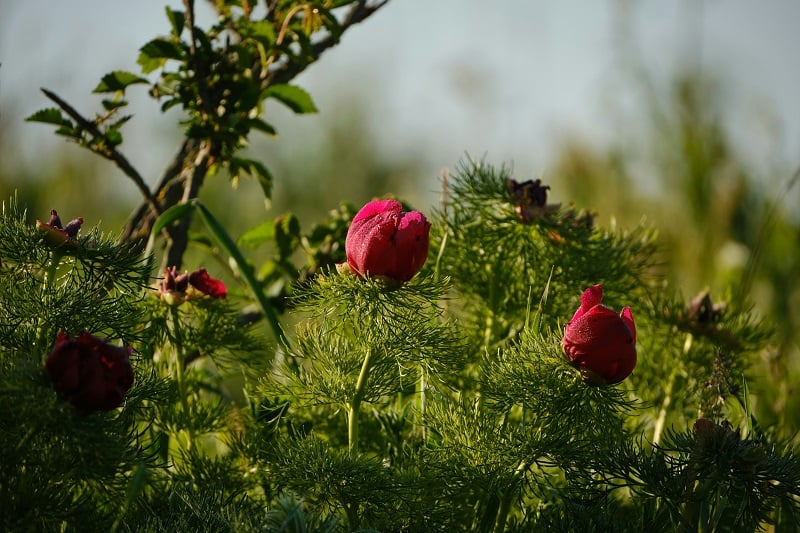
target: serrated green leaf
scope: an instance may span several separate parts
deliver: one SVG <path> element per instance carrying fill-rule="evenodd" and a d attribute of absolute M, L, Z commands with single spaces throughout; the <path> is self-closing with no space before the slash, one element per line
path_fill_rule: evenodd
<path fill-rule="evenodd" d="M 74 139 L 82 139 L 82 133 L 80 129 L 76 128 L 70 123 L 69 125 L 62 126 L 55 131 L 55 134 Z"/>
<path fill-rule="evenodd" d="M 274 226 L 275 240 L 277 244 L 279 253 L 281 259 L 287 259 L 295 250 L 300 242 L 300 225 L 299 220 L 294 214 L 288 214 L 277 217 L 274 222 Z"/>
<path fill-rule="evenodd" d="M 150 82 L 146 79 L 129 72 L 123 71 L 114 71 L 105 75 L 93 91 L 95 93 L 101 93 L 123 91 L 129 86 L 135 84 L 146 84 Z"/>
<path fill-rule="evenodd" d="M 248 23 L 244 29 L 249 37 L 250 37 L 266 46 L 270 46 L 275 42 L 276 38 L 275 29 L 272 22 L 268 20 L 259 20 Z"/>
<path fill-rule="evenodd" d="M 133 118 L 133 115 L 124 115 L 110 125 L 116 128 L 117 128 L 121 126 L 127 122 L 132 118 Z"/>
<path fill-rule="evenodd" d="M 165 59 L 154 58 L 144 53 L 140 53 L 137 59 L 137 64 L 139 64 L 141 68 L 143 73 L 150 73 L 163 66 L 166 61 Z"/>
<path fill-rule="evenodd" d="M 162 66 L 169 59 L 181 60 L 184 56 L 184 51 L 181 44 L 161 38 L 157 38 L 152 40 L 140 48 L 140 53 L 137 62 L 142 68 L 143 73 L 148 73 Z"/>
<path fill-rule="evenodd" d="M 182 103 L 181 102 L 178 98 L 172 98 L 168 100 L 161 106 L 161 111 L 164 112 L 178 104 Z"/>
<path fill-rule="evenodd" d="M 261 245 L 274 239 L 275 233 L 275 227 L 273 221 L 267 220 L 252 228 L 246 231 L 239 237 L 238 242 L 239 246 L 246 246 L 250 248 L 256 248 Z"/>
<path fill-rule="evenodd" d="M 33 122 L 37 122 L 54 125 L 72 127 L 72 122 L 64 117 L 63 116 L 60 109 L 56 108 L 46 108 L 38 111 L 27 117 L 24 121 Z"/>
<path fill-rule="evenodd" d="M 260 119 L 249 119 L 247 123 L 250 128 L 260 131 L 268 135 L 272 136 L 276 135 L 276 131 L 273 126 L 266 122 Z"/>
<path fill-rule="evenodd" d="M 125 100 L 120 100 L 116 101 L 114 100 L 102 99 L 102 105 L 106 111 L 112 111 L 128 105 L 128 102 Z"/>
<path fill-rule="evenodd" d="M 121 132 L 115 127 L 113 127 L 106 132 L 104 136 L 106 143 L 112 147 L 117 146 L 122 143 L 123 139 Z"/>
<path fill-rule="evenodd" d="M 274 98 L 281 102 L 297 114 L 312 113 L 316 113 L 318 110 L 313 102 L 308 92 L 298 86 L 289 84 L 274 85 L 265 90 L 263 94 L 264 98 Z"/>
<path fill-rule="evenodd" d="M 239 177 L 242 172 L 257 178 L 264 194 L 265 199 L 270 199 L 273 180 L 272 175 L 264 164 L 256 160 L 233 157 L 230 162 L 228 169 L 230 173 L 231 177 Z"/>
<path fill-rule="evenodd" d="M 260 165 L 260 169 L 258 173 L 257 172 L 257 177 L 266 201 L 270 201 L 271 197 L 272 185 L 273 181 L 272 176 L 269 172 L 264 165 Z"/>
<path fill-rule="evenodd" d="M 175 37 L 179 37 L 182 32 L 185 25 L 185 13 L 182 11 L 173 10 L 168 6 L 165 7 L 167 17 L 169 21 L 172 28 L 172 32 Z"/>

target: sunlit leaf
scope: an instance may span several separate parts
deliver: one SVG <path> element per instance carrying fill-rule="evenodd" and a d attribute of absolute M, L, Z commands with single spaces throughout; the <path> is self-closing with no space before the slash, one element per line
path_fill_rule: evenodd
<path fill-rule="evenodd" d="M 275 232 L 275 239 L 278 246 L 279 254 L 282 259 L 287 259 L 295 250 L 300 242 L 300 231 L 301 231 L 299 219 L 294 214 L 287 214 L 276 218 L 274 222 Z"/>
<path fill-rule="evenodd" d="M 268 135 L 272 136 L 276 135 L 276 131 L 273 126 L 266 122 L 260 119 L 249 119 L 248 124 L 250 128 L 260 131 Z"/>
<path fill-rule="evenodd" d="M 135 84 L 146 84 L 150 82 L 146 79 L 129 72 L 123 71 L 114 71 L 105 75 L 93 91 L 95 93 L 100 93 L 121 91 L 125 90 L 128 86 Z"/>
<path fill-rule="evenodd" d="M 160 38 L 152 40 L 140 48 L 140 53 L 137 62 L 142 68 L 144 73 L 148 73 L 162 66 L 169 59 L 181 60 L 184 56 L 184 50 L 178 43 Z"/>
<path fill-rule="evenodd" d="M 121 132 L 115 127 L 110 129 L 106 132 L 105 137 L 106 143 L 111 146 L 116 146 L 122 143 L 123 138 Z"/>
<path fill-rule="evenodd" d="M 101 101 L 104 109 L 108 111 L 112 111 L 128 105 L 128 102 L 125 100 L 111 100 L 105 99 Z"/>
<path fill-rule="evenodd" d="M 274 98 L 281 102 L 295 112 L 300 114 L 307 113 L 316 113 L 318 110 L 308 92 L 298 86 L 287 84 L 271 85 L 264 93 L 264 98 Z"/>
<path fill-rule="evenodd" d="M 275 226 L 272 220 L 267 220 L 246 231 L 239 237 L 238 242 L 240 246 L 246 246 L 250 248 L 255 248 L 274 239 L 275 235 Z"/>
<path fill-rule="evenodd" d="M 172 30 L 173 36 L 178 37 L 182 33 L 185 23 L 185 13 L 182 11 L 172 10 L 169 6 L 165 7 L 167 18 L 169 19 Z"/>
<path fill-rule="evenodd" d="M 243 28 L 249 38 L 250 37 L 265 46 L 270 46 L 274 43 L 276 38 L 273 23 L 267 20 L 251 21 L 245 26 Z"/>
<path fill-rule="evenodd" d="M 188 214 L 194 207 L 194 203 L 182 203 L 171 207 L 162 213 L 155 222 L 153 226 L 152 233 L 153 235 L 157 235 L 160 231 Z"/>
<path fill-rule="evenodd" d="M 264 164 L 258 161 L 250 159 L 232 157 L 228 169 L 232 178 L 237 178 L 243 173 L 253 176 L 257 178 L 264 194 L 265 199 L 270 199 L 272 187 L 273 179 L 271 174 Z"/>
<path fill-rule="evenodd" d="M 59 108 L 46 108 L 38 111 L 27 117 L 25 120 L 29 122 L 37 122 L 55 125 L 72 127 L 72 122 L 65 118 L 63 116 Z"/>

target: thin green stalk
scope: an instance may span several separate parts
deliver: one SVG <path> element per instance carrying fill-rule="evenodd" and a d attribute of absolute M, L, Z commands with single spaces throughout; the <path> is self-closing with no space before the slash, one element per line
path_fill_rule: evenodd
<path fill-rule="evenodd" d="M 420 373 L 418 385 L 419 410 L 420 412 L 421 432 L 422 442 L 425 443 L 427 434 L 425 420 L 425 415 L 427 403 L 426 391 L 427 387 L 427 371 L 423 360 L 420 366 Z"/>
<path fill-rule="evenodd" d="M 528 466 L 527 461 L 522 461 L 518 466 L 514 473 L 511 486 L 505 491 L 497 516 L 494 529 L 495 533 L 501 533 L 504 531 L 514 494 L 517 481 L 521 478 Z"/>
<path fill-rule="evenodd" d="M 351 454 L 357 453 L 358 449 L 359 427 L 359 417 L 360 407 L 372 367 L 373 350 L 370 348 L 365 356 L 357 382 L 355 391 L 348 410 L 348 449 Z"/>
<path fill-rule="evenodd" d="M 679 366 L 676 365 L 671 372 L 666 385 L 665 392 L 665 396 L 658 414 L 654 428 L 653 445 L 657 445 L 660 441 L 666 420 L 668 409 L 671 403 L 671 399 L 674 386 L 677 377 Z M 689 334 L 684 344 L 683 352 L 685 356 L 691 348 L 693 337 Z"/>
<path fill-rule="evenodd" d="M 179 314 L 177 306 L 170 308 L 173 329 L 174 343 L 174 373 L 181 405 L 185 417 L 189 417 L 189 410 L 188 393 L 185 372 L 185 360 L 184 341 L 181 327 Z M 187 450 L 191 450 L 194 440 L 194 432 L 191 426 L 187 430 Z"/>
<path fill-rule="evenodd" d="M 52 254 L 49 263 L 46 268 L 42 297 L 43 301 L 46 301 L 50 292 L 54 285 L 58 267 L 64 255 L 62 251 L 56 250 Z M 42 326 L 40 318 L 37 338 L 38 346 L 44 349 L 47 340 L 45 337 L 45 330 Z"/>

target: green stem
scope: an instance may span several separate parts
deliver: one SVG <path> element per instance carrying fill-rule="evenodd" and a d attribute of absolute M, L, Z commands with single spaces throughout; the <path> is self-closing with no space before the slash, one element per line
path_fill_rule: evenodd
<path fill-rule="evenodd" d="M 188 393 L 185 372 L 185 355 L 183 334 L 181 328 L 179 312 L 177 306 L 170 308 L 173 329 L 174 343 L 174 360 L 173 369 L 178 390 L 179 398 L 185 417 L 189 418 L 189 408 Z M 187 430 L 187 451 L 191 450 L 194 440 L 194 431 L 190 426 Z"/>
<path fill-rule="evenodd" d="M 59 251 L 54 251 L 48 266 L 46 270 L 45 287 L 46 289 L 50 289 L 54 283 L 57 269 L 62 259 L 64 254 Z"/>
<path fill-rule="evenodd" d="M 665 394 L 654 428 L 653 445 L 657 445 L 659 443 L 664 427 L 669 407 L 671 403 L 671 398 L 679 367 L 675 366 L 668 379 L 665 390 Z M 688 354 L 692 344 L 693 337 L 689 334 L 686 339 L 683 350 L 684 355 Z"/>
<path fill-rule="evenodd" d="M 511 486 L 505 491 L 497 516 L 494 529 L 495 533 L 501 533 L 505 530 L 505 526 L 510 510 L 516 484 L 517 481 L 521 478 L 528 466 L 527 461 L 522 461 L 518 466 L 513 475 Z"/>
<path fill-rule="evenodd" d="M 418 385 L 419 406 L 420 416 L 422 442 L 425 443 L 427 434 L 425 420 L 425 416 L 427 401 L 426 393 L 427 385 L 427 372 L 424 363 L 420 365 L 420 375 Z"/>
<path fill-rule="evenodd" d="M 373 350 L 369 348 L 362 364 L 361 370 L 356 384 L 356 388 L 348 410 L 348 447 L 350 454 L 355 454 L 358 450 L 359 424 L 359 414 L 361 402 L 363 398 L 372 365 Z"/>
<path fill-rule="evenodd" d="M 54 285 L 58 267 L 64 255 L 61 251 L 54 250 L 45 271 L 45 276 L 42 294 L 42 300 L 45 301 L 49 298 L 49 294 Z M 39 322 L 37 339 L 38 346 L 44 348 L 45 343 L 49 340 L 45 338 L 46 331 L 42 326 L 42 321 L 40 317 Z"/>

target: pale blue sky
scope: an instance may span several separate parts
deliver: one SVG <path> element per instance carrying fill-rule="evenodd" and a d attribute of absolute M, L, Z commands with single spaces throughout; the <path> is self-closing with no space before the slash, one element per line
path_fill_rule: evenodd
<path fill-rule="evenodd" d="M 415 157 L 421 160 L 432 177 L 467 153 L 485 155 L 492 161 L 510 161 L 523 176 L 545 173 L 555 145 L 567 133 L 604 143 L 619 137 L 630 124 L 619 118 L 637 110 L 630 102 L 630 80 L 621 75 L 616 47 L 621 12 L 628 9 L 644 61 L 655 77 L 667 80 L 681 62 L 690 57 L 721 76 L 732 135 L 755 159 L 797 167 L 800 161 L 800 3 L 795 0 L 615 1 L 572 0 L 553 2 L 526 0 L 393 0 L 377 15 L 345 35 L 340 46 L 325 55 L 320 63 L 295 80 L 313 95 L 321 114 L 277 124 L 281 132 L 301 138 L 314 135 L 323 121 L 336 119 L 335 108 L 347 94 L 366 108 L 381 150 L 389 157 Z M 98 98 L 89 92 L 104 73 L 117 69 L 136 71 L 136 50 L 150 38 L 167 30 L 162 0 L 86 0 L 67 2 L 40 0 L 4 1 L 0 7 L 0 120 L 16 134 L 4 139 L 0 153 L 21 155 L 20 164 L 37 165 L 42 153 L 61 143 L 48 127 L 21 122 L 32 111 L 49 105 L 37 88 L 48 87 L 87 113 L 98 108 Z M 161 117 L 144 94 L 132 94 L 132 109 L 138 115 L 126 128 L 126 150 L 153 182 L 177 143 L 152 141 L 176 116 Z"/>

